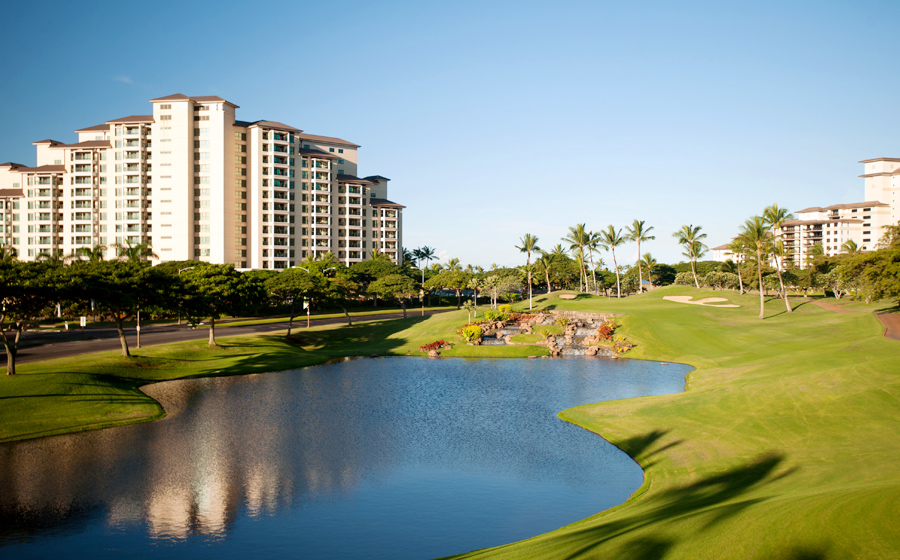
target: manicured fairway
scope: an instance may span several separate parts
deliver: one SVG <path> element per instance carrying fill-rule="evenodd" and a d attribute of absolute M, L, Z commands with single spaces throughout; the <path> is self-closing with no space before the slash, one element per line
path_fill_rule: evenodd
<path fill-rule="evenodd" d="M 645 484 L 628 503 L 589 519 L 521 543 L 461 556 L 465 558 L 803 558 L 898 558 L 900 547 L 900 343 L 881 338 L 881 326 L 871 313 L 832 313 L 797 299 L 797 310 L 788 316 L 781 301 L 769 301 L 765 321 L 757 321 L 757 297 L 673 287 L 619 302 L 598 299 L 542 302 L 560 308 L 625 311 L 624 330 L 639 343 L 634 356 L 690 363 L 698 367 L 690 376 L 687 393 L 596 404 L 563 411 L 559 416 L 597 432 L 634 456 L 646 471 Z M 681 305 L 660 299 L 664 295 L 718 296 L 743 306 L 736 309 Z"/>
<path fill-rule="evenodd" d="M 592 296 L 570 301 L 537 295 L 536 306 L 626 314 L 620 330 L 638 345 L 628 356 L 696 365 L 685 393 L 595 404 L 560 412 L 561 417 L 599 433 L 632 455 L 646 471 L 646 482 L 628 503 L 565 528 L 518 543 L 459 556 L 463 558 L 897 558 L 900 551 L 900 342 L 882 338 L 882 326 L 864 305 L 852 305 L 859 313 L 834 313 L 797 299 L 795 313 L 787 314 L 781 301 L 769 300 L 765 321 L 757 321 L 758 297 L 727 292 L 671 287 L 617 301 Z M 182 377 L 272 371 L 310 364 L 347 354 L 405 354 L 439 338 L 456 342 L 454 331 L 466 321 L 464 312 L 301 332 L 300 346 L 276 337 L 222 339 L 223 347 L 211 350 L 195 342 L 145 350 L 131 362 L 110 354 L 23 365 L 19 377 L 0 381 L 0 441 L 153 418 L 162 413 L 157 404 L 136 388 L 145 382 Z M 478 347 L 460 344 L 444 355 L 538 355 L 544 350 L 534 346 Z M 661 299 L 665 296 L 725 297 L 739 308 L 686 305 Z"/>

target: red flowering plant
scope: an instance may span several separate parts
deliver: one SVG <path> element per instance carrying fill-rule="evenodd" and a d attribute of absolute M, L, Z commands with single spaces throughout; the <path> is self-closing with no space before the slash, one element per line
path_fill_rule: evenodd
<path fill-rule="evenodd" d="M 450 346 L 443 340 L 439 340 L 419 347 L 419 350 L 426 353 L 431 351 L 436 350 L 445 346 Z"/>

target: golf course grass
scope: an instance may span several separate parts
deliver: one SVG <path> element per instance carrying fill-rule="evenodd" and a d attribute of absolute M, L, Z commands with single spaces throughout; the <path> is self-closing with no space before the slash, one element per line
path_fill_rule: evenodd
<path fill-rule="evenodd" d="M 882 338 L 882 326 L 870 311 L 886 306 L 853 304 L 854 313 L 833 313 L 800 298 L 793 301 L 795 313 L 787 314 L 782 301 L 767 300 L 765 321 L 758 320 L 758 296 L 673 286 L 619 300 L 585 296 L 569 301 L 552 296 L 535 296 L 535 308 L 621 313 L 619 332 L 637 344 L 627 357 L 694 364 L 684 393 L 592 404 L 562 411 L 559 417 L 596 432 L 630 454 L 646 472 L 644 484 L 627 503 L 553 532 L 497 548 L 464 554 L 454 558 L 785 558 L 897 558 L 900 546 L 900 360 L 900 342 Z M 541 346 L 466 346 L 453 333 L 466 321 L 465 311 L 423 317 L 297 330 L 298 343 L 272 336 L 222 338 L 220 347 L 209 349 L 197 342 L 146 348 L 130 360 L 109 353 L 21 365 L 18 377 L 0 379 L 0 442 L 151 419 L 162 415 L 159 405 L 137 389 L 140 385 L 164 379 L 284 370 L 355 354 L 417 354 L 420 345 L 442 339 L 456 343 L 444 356 L 489 356 L 520 357 L 547 353 Z M 661 299 L 665 296 L 723 297 L 740 308 L 721 308 L 683 304 Z"/>

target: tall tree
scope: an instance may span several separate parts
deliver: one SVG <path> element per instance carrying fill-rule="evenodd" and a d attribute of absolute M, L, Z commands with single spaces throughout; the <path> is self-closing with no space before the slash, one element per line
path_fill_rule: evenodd
<path fill-rule="evenodd" d="M 786 221 L 794 218 L 793 214 L 775 204 L 773 204 L 764 210 L 763 217 L 770 227 L 770 234 L 772 242 L 773 253 L 782 296 L 789 314 L 792 310 L 784 283 L 782 273 L 783 260 L 787 256 L 784 245 L 778 233 Z"/>
<path fill-rule="evenodd" d="M 617 294 L 617 298 L 621 298 L 620 274 L 615 255 L 615 248 L 622 245 L 628 240 L 627 236 L 622 234 L 622 228 L 616 231 L 613 225 L 608 225 L 607 229 L 600 232 L 601 238 L 601 246 L 612 253 L 614 264 L 614 269 L 616 276 Z"/>
<path fill-rule="evenodd" d="M 599 232 L 588 231 L 585 245 L 590 263 L 592 278 L 593 292 L 596 296 L 598 294 L 596 272 L 598 266 L 602 266 L 602 259 L 599 259 L 599 263 L 595 264 L 593 257 L 594 253 L 599 253 L 599 248 L 601 247 L 602 237 Z M 585 283 L 587 279 L 585 275 Z"/>
<path fill-rule="evenodd" d="M 652 286 L 653 282 L 652 275 L 653 275 L 653 271 L 657 269 L 658 264 L 656 260 L 652 256 L 650 253 L 645 253 L 643 257 L 639 263 L 642 268 L 646 268 L 648 275 L 648 280 Z"/>
<path fill-rule="evenodd" d="M 569 228 L 569 233 L 561 240 L 569 244 L 570 250 L 575 251 L 580 264 L 579 291 L 583 291 L 582 278 L 586 285 L 586 274 L 584 264 L 584 249 L 589 240 L 588 234 L 583 223 Z"/>
<path fill-rule="evenodd" d="M 530 257 L 531 253 L 540 251 L 540 247 L 537 244 L 538 238 L 527 232 L 520 240 L 520 245 L 516 246 L 517 249 L 527 254 L 526 266 L 527 274 L 527 279 L 529 294 L 529 310 L 533 309 L 532 280 L 532 274 Z"/>
<path fill-rule="evenodd" d="M 639 282 L 638 292 L 642 293 L 643 291 L 641 263 L 641 242 L 648 242 L 655 239 L 656 237 L 648 234 L 655 228 L 653 227 L 645 227 L 645 221 L 641 221 L 634 219 L 632 225 L 626 228 L 626 233 L 629 239 L 637 243 L 638 247 L 638 260 Z"/>
<path fill-rule="evenodd" d="M 260 286 L 249 282 L 229 264 L 217 265 L 208 264 L 184 271 L 182 275 L 189 298 L 187 305 L 190 313 L 196 318 L 205 317 L 210 318 L 209 339 L 208 346 L 215 346 L 215 321 L 225 314 L 236 315 L 242 311 L 246 302 L 256 301 L 264 297 L 264 289 Z"/>
<path fill-rule="evenodd" d="M 288 268 L 265 280 L 265 287 L 271 300 L 276 304 L 289 306 L 289 325 L 286 336 L 291 336 L 293 320 L 301 309 L 300 305 L 306 300 L 306 305 L 312 305 L 312 301 L 323 297 L 327 283 L 324 277 L 315 270 L 310 271 L 299 268 Z"/>
<path fill-rule="evenodd" d="M 552 253 L 545 252 L 541 251 L 541 256 L 537 259 L 535 264 L 540 266 L 540 268 L 544 271 L 547 287 L 547 292 L 549 295 L 552 291 L 552 288 L 550 280 L 550 272 L 554 262 L 554 257 Z"/>
<path fill-rule="evenodd" d="M 770 238 L 767 220 L 760 216 L 755 216 L 746 220 L 738 235 L 747 247 L 755 252 L 758 275 L 758 286 L 760 297 L 760 308 L 759 319 L 764 319 L 764 298 L 762 276 L 761 272 L 763 263 L 768 254 L 770 243 Z"/>
<path fill-rule="evenodd" d="M 422 246 L 424 247 L 419 248 L 414 251 L 414 254 L 419 261 L 420 267 L 422 270 L 422 283 L 424 286 L 425 280 L 425 267 L 422 263 L 422 261 L 425 261 L 425 265 L 436 257 L 435 249 L 427 246 Z"/>
<path fill-rule="evenodd" d="M 161 302 L 175 280 L 171 276 L 147 263 L 134 260 L 113 260 L 111 261 L 84 261 L 73 263 L 68 269 L 74 290 L 84 300 L 92 300 L 97 310 L 112 317 L 117 329 L 123 356 L 131 356 L 124 330 L 124 322 L 135 315 L 139 309 L 148 307 Z"/>
<path fill-rule="evenodd" d="M 407 308 L 405 300 L 413 296 L 416 292 L 414 281 L 408 277 L 400 274 L 392 274 L 371 282 L 367 289 L 368 292 L 386 300 L 391 299 L 397 299 L 400 303 L 403 310 L 404 318 L 407 318 Z"/>
<path fill-rule="evenodd" d="M 697 290 L 700 287 L 696 272 L 696 262 L 700 255 L 705 251 L 706 247 L 701 241 L 707 237 L 706 233 L 701 233 L 701 226 L 696 226 L 690 225 L 684 225 L 677 231 L 673 233 L 673 237 L 677 238 L 677 242 L 685 247 L 685 254 L 690 260 L 692 274 Z"/>
<path fill-rule="evenodd" d="M 735 259 L 735 263 L 739 280 L 740 295 L 743 295 L 744 291 L 742 276 L 742 266 L 746 259 L 745 257 L 746 247 L 744 241 L 741 237 L 735 237 L 729 245 L 729 249 Z"/>
<path fill-rule="evenodd" d="M 50 263 L 34 262 L 22 262 L 11 259 L 2 259 L 0 263 L 0 334 L 6 353 L 6 365 L 7 375 L 12 376 L 16 374 L 16 357 L 23 333 L 31 323 L 50 311 L 55 303 L 58 293 L 56 287 L 58 283 L 57 279 L 61 268 Z"/>

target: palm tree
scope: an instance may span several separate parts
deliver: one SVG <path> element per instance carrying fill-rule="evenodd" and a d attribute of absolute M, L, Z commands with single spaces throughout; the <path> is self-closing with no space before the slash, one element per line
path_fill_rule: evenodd
<path fill-rule="evenodd" d="M 857 243 L 851 239 L 844 243 L 841 248 L 842 252 L 849 254 L 856 254 L 859 250 Z"/>
<path fill-rule="evenodd" d="M 16 259 L 18 254 L 16 248 L 6 245 L 0 245 L 0 262 L 10 262 Z"/>
<path fill-rule="evenodd" d="M 621 298 L 620 281 L 620 275 L 615 256 L 615 248 L 625 243 L 629 238 L 622 234 L 622 228 L 616 231 L 613 225 L 608 225 L 607 229 L 600 232 L 601 240 L 600 245 L 606 250 L 611 251 L 614 263 L 614 268 L 616 275 L 617 283 L 617 298 Z"/>
<path fill-rule="evenodd" d="M 770 241 L 767 221 L 763 217 L 755 216 L 750 219 L 746 220 L 739 234 L 744 244 L 755 252 L 756 256 L 758 275 L 758 286 L 760 297 L 760 310 L 759 319 L 764 319 L 764 297 L 761 270 L 765 257 L 768 253 Z"/>
<path fill-rule="evenodd" d="M 650 253 L 645 253 L 642 258 L 639 262 L 639 266 L 647 268 L 648 274 L 648 280 L 652 286 L 652 276 L 653 270 L 657 268 L 658 264 L 656 260 L 652 256 Z"/>
<path fill-rule="evenodd" d="M 807 250 L 807 254 L 806 259 L 808 263 L 813 263 L 818 257 L 823 257 L 825 253 L 824 248 L 820 243 L 816 243 L 811 247 Z"/>
<path fill-rule="evenodd" d="M 532 300 L 532 273 L 530 259 L 531 252 L 539 252 L 540 250 L 537 244 L 538 238 L 527 232 L 524 237 L 520 239 L 521 245 L 515 247 L 521 251 L 527 254 L 526 270 L 527 268 L 527 277 L 529 292 L 529 310 L 533 309 Z"/>
<path fill-rule="evenodd" d="M 650 241 L 655 239 L 655 236 L 648 235 L 655 227 L 645 227 L 645 221 L 640 221 L 636 219 L 633 222 L 632 226 L 626 228 L 626 233 L 631 241 L 637 242 L 638 248 L 639 289 L 637 293 L 643 293 L 642 274 L 640 263 L 641 255 L 641 243 Z"/>
<path fill-rule="evenodd" d="M 414 250 L 413 254 L 419 261 L 420 268 L 422 269 L 422 284 L 424 287 L 425 279 L 425 268 L 422 264 L 422 260 L 423 261 L 427 262 L 435 258 L 436 254 L 434 249 L 427 246 L 422 247 Z"/>
<path fill-rule="evenodd" d="M 771 229 L 771 237 L 777 250 L 773 253 L 782 296 L 784 300 L 788 313 L 792 312 L 783 281 L 781 271 L 783 260 L 777 257 L 785 255 L 784 247 L 779 238 L 778 231 L 786 221 L 795 217 L 784 208 L 779 208 L 777 204 L 773 204 L 765 209 L 763 217 L 769 225 Z"/>
<path fill-rule="evenodd" d="M 91 248 L 85 247 L 81 247 L 73 251 L 72 258 L 78 260 L 86 260 L 90 262 L 98 262 L 104 260 L 107 246 L 98 244 Z"/>
<path fill-rule="evenodd" d="M 537 259 L 535 264 L 540 264 L 544 271 L 547 287 L 547 293 L 550 294 L 552 290 L 550 279 L 550 271 L 555 259 L 554 254 L 541 251 L 541 256 Z"/>
<path fill-rule="evenodd" d="M 580 268 L 579 291 L 583 291 L 582 278 L 586 284 L 586 274 L 584 264 L 584 248 L 588 241 L 587 231 L 585 229 L 585 224 L 578 224 L 573 227 L 569 227 L 569 234 L 561 240 L 569 243 L 570 250 L 576 251 L 576 258 L 578 259 Z"/>
<path fill-rule="evenodd" d="M 598 295 L 596 273 L 597 267 L 602 265 L 602 258 L 596 267 L 593 258 L 595 252 L 599 253 L 599 249 L 601 244 L 601 235 L 598 233 L 588 231 L 585 246 L 588 250 L 588 255 L 591 267 L 593 286 L 595 295 Z M 587 279 L 585 275 L 585 281 L 587 284 Z"/>
<path fill-rule="evenodd" d="M 448 271 L 461 271 L 462 267 L 460 263 L 460 259 L 456 258 L 452 258 L 448 262 L 448 264 L 443 268 Z"/>
<path fill-rule="evenodd" d="M 139 261 L 149 259 L 159 259 L 158 255 L 153 252 L 150 243 L 145 242 L 134 244 L 127 238 L 125 244 L 117 243 L 112 245 L 117 251 L 119 257 L 129 261 Z"/>
<path fill-rule="evenodd" d="M 741 265 L 746 260 L 745 256 L 746 248 L 743 239 L 740 237 L 735 237 L 729 245 L 729 249 L 734 257 L 739 258 L 735 263 L 739 279 L 740 295 L 743 295 L 744 291 L 741 270 Z"/>
<path fill-rule="evenodd" d="M 697 289 L 699 289 L 699 282 L 696 273 L 695 261 L 706 250 L 706 246 L 700 241 L 708 236 L 704 233 L 700 233 L 701 227 L 690 225 L 685 225 L 679 230 L 673 233 L 679 244 L 683 245 L 686 249 L 684 254 L 689 258 L 691 266 L 692 274 Z"/>

